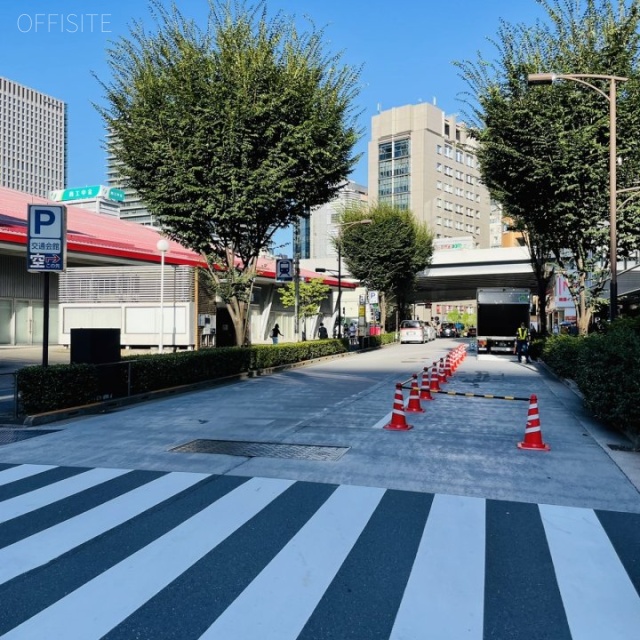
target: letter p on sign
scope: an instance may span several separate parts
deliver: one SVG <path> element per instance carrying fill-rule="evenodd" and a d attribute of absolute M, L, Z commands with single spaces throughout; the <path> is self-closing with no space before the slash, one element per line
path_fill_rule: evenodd
<path fill-rule="evenodd" d="M 30 238 L 54 238 L 61 239 L 63 236 L 63 216 L 60 207 L 34 207 L 30 210 L 29 223 Z"/>

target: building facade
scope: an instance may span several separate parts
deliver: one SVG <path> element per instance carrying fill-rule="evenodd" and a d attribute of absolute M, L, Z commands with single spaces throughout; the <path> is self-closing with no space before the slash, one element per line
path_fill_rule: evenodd
<path fill-rule="evenodd" d="M 307 243 L 304 242 L 304 233 L 302 243 L 303 251 L 301 257 L 320 260 L 328 258 L 333 259 L 338 257 L 332 240 L 338 235 L 340 216 L 345 207 L 351 204 L 366 204 L 368 200 L 368 192 L 365 186 L 349 181 L 345 186 L 341 188 L 334 199 L 328 203 L 312 210 L 310 218 L 304 228 L 308 229 L 309 238 Z M 308 246 L 309 254 L 305 255 L 304 246 Z"/>
<path fill-rule="evenodd" d="M 107 176 L 106 181 L 109 188 L 116 189 L 122 193 L 123 197 L 120 202 L 119 213 L 120 219 L 148 226 L 157 226 L 155 216 L 149 212 L 138 193 L 126 184 L 126 181 L 122 173 L 118 162 L 113 154 L 112 147 L 115 143 L 113 135 L 109 133 L 106 140 L 107 152 Z"/>
<path fill-rule="evenodd" d="M 0 186 L 47 198 L 50 191 L 65 188 L 67 181 L 67 108 L 64 102 L 12 81 L 5 78 L 0 78 Z"/>
<path fill-rule="evenodd" d="M 466 126 L 452 115 L 447 115 L 434 104 L 421 103 L 416 105 L 408 105 L 380 112 L 372 118 L 372 131 L 368 151 L 369 197 L 381 203 L 386 202 L 411 210 L 417 221 L 426 224 L 436 238 L 446 239 L 472 236 L 476 248 L 489 248 L 492 244 L 490 232 L 492 205 L 488 191 L 480 181 L 480 172 L 475 152 L 476 142 L 468 136 Z"/>

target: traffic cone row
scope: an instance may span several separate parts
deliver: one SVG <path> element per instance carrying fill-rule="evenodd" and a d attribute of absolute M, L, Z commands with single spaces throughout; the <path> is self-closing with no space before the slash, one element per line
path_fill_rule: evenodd
<path fill-rule="evenodd" d="M 402 386 L 401 382 L 395 385 L 394 403 L 390 422 L 385 425 L 383 429 L 403 431 L 414 428 L 407 423 L 405 412 L 423 413 L 425 411 L 420 404 L 421 400 L 433 400 L 432 394 L 441 391 L 440 384 L 447 382 L 447 377 L 451 376 L 466 357 L 466 350 L 461 346 L 448 353 L 445 358 L 440 358 L 439 362 L 434 362 L 429 376 L 429 367 L 424 367 L 418 384 L 418 374 L 413 374 L 408 402 L 405 410 Z M 550 446 L 543 441 L 536 394 L 530 397 L 524 441 L 517 443 L 517 447 L 523 450 L 535 450 L 550 451 Z"/>

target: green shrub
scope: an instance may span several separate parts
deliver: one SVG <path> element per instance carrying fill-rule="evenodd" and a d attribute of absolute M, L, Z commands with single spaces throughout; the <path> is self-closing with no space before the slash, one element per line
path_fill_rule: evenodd
<path fill-rule="evenodd" d="M 630 435 L 634 439 L 640 438 L 640 414 L 638 410 L 640 403 L 640 334 L 621 324 L 617 327 L 608 331 L 606 335 L 592 335 L 584 341 L 584 346 L 580 351 L 575 379 L 585 399 L 586 404 L 594 415 L 607 424 Z"/>
<path fill-rule="evenodd" d="M 545 344 L 545 338 L 536 338 L 532 339 L 529 345 L 529 355 L 531 359 L 536 360 L 541 359 L 543 352 Z"/>
<path fill-rule="evenodd" d="M 96 367 L 92 365 L 78 364 L 69 365 L 30 366 L 20 369 L 17 374 L 17 385 L 19 392 L 21 412 L 25 414 L 42 413 L 65 407 L 79 406 L 95 402 L 98 398 L 98 380 Z"/>
<path fill-rule="evenodd" d="M 580 337 L 564 335 L 559 335 L 547 338 L 542 349 L 542 360 L 560 377 L 573 379 L 575 377 L 578 364 L 579 353 L 586 339 Z"/>

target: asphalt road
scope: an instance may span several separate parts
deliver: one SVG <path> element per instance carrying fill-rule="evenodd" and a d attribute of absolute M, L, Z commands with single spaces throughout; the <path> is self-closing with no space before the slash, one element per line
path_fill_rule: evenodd
<path fill-rule="evenodd" d="M 434 400 L 419 403 L 424 412 L 403 414 L 411 429 L 389 431 L 396 382 L 406 381 L 464 341 L 442 340 L 426 345 L 397 345 L 257 378 L 26 430 L 4 430 L 8 437 L 34 436 L 0 446 L 0 633 L 3 638 L 103 638 L 326 639 L 477 638 L 502 640 L 637 639 L 640 622 L 640 469 L 638 454 L 610 449 L 626 441 L 591 419 L 572 390 L 536 365 L 517 364 L 512 358 L 467 357 L 442 389 L 463 395 L 433 394 Z M 521 450 L 534 394 L 542 436 L 550 451 Z M 486 395 L 518 397 L 526 400 L 498 400 Z"/>

